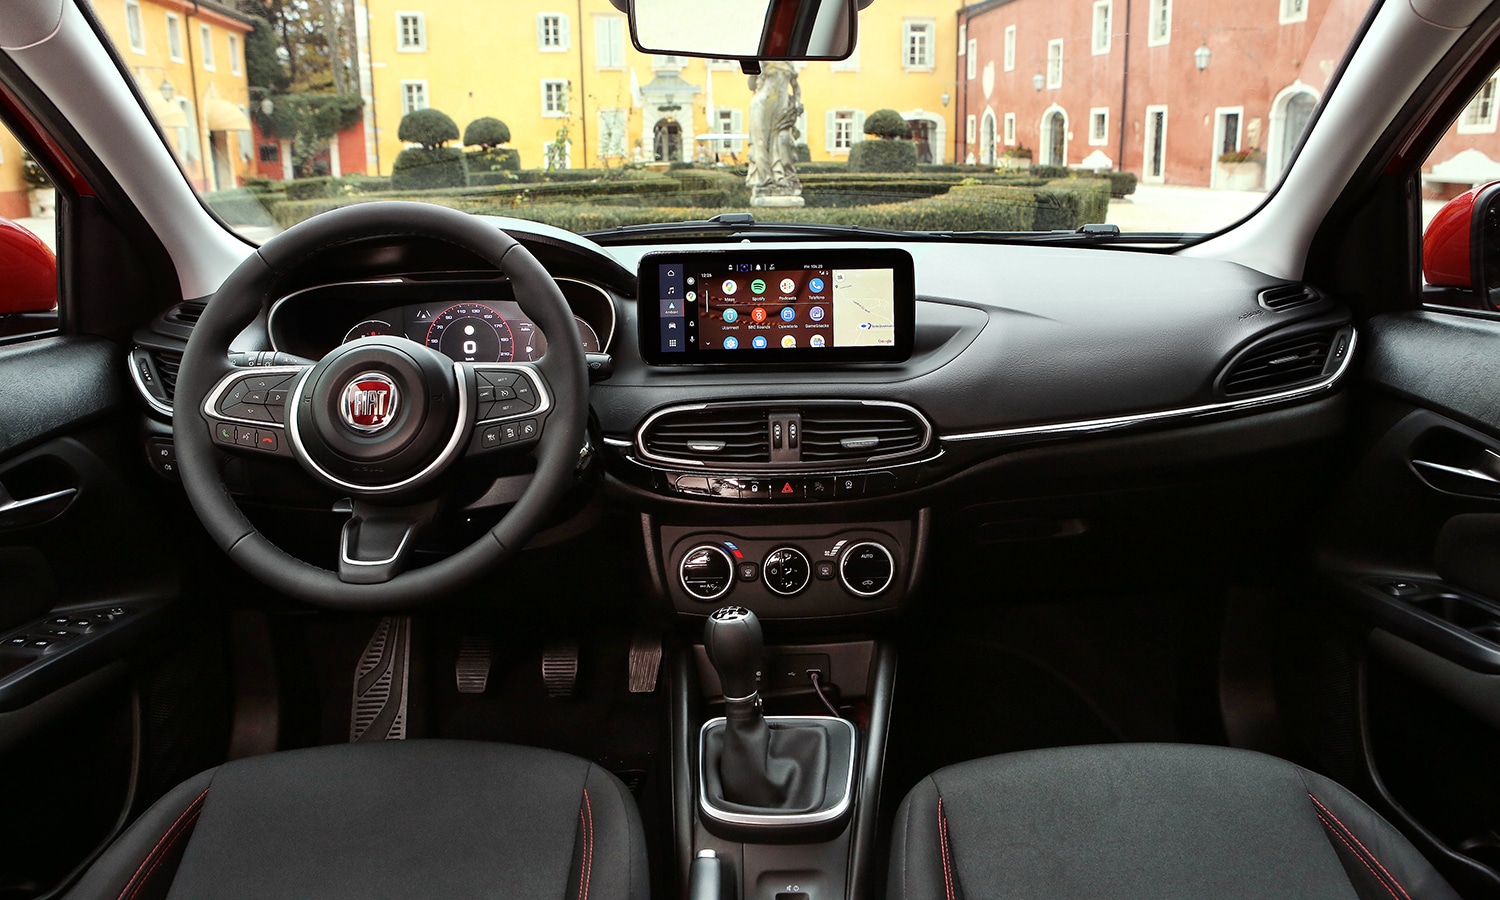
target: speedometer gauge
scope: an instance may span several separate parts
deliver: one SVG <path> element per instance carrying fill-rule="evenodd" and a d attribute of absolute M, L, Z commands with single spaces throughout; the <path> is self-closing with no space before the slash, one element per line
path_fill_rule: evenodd
<path fill-rule="evenodd" d="M 494 309 L 481 303 L 464 303 L 447 308 L 433 318 L 425 340 L 426 345 L 457 361 L 472 362 L 510 362 L 514 356 L 514 338 L 509 323 Z"/>
<path fill-rule="evenodd" d="M 545 336 L 533 324 L 527 323 L 521 327 L 522 334 L 518 338 L 521 357 L 528 361 L 537 361 L 545 354 L 547 343 Z M 574 319 L 578 329 L 580 339 L 585 353 L 597 353 L 602 352 L 600 339 L 593 327 L 580 317 L 575 315 Z"/>

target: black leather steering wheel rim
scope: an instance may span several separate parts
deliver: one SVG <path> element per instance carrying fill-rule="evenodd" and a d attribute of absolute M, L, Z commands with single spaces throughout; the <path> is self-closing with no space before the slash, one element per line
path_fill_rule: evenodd
<path fill-rule="evenodd" d="M 345 583 L 337 573 L 293 557 L 264 537 L 240 510 L 218 472 L 219 452 L 213 441 L 210 422 L 199 412 L 209 391 L 231 368 L 226 360 L 230 342 L 278 296 L 278 288 L 310 258 L 346 243 L 387 239 L 426 239 L 446 242 L 486 259 L 511 281 L 518 304 L 545 334 L 569 335 L 576 327 L 570 308 L 551 276 L 527 249 L 486 219 L 433 205 L 409 202 L 378 202 L 351 206 L 321 214 L 273 237 L 240 264 L 211 299 L 193 331 L 182 360 L 174 400 L 174 440 L 182 483 L 190 502 L 209 534 L 234 562 L 272 588 L 315 605 L 349 611 L 384 612 L 408 608 L 449 595 L 496 568 L 535 534 L 574 482 L 579 451 L 585 441 L 589 381 L 580 341 L 554 340 L 537 366 L 555 402 L 535 449 L 536 469 L 524 494 L 495 527 L 473 543 L 445 559 L 374 584 Z"/>

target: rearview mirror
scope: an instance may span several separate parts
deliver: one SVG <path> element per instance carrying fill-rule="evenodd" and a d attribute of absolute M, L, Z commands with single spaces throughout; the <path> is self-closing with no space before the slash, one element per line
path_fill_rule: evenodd
<path fill-rule="evenodd" d="M 651 0 L 630 0 L 629 11 L 632 40 L 639 51 L 650 54 L 764 61 L 837 60 L 850 57 L 856 44 L 857 17 L 856 0 Z"/>

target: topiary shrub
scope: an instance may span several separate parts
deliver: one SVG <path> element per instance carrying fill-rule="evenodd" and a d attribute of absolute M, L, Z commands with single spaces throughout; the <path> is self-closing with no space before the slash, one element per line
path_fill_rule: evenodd
<path fill-rule="evenodd" d="M 1134 173 L 1109 170 L 1097 174 L 1108 179 L 1111 185 L 1111 196 L 1118 199 L 1122 199 L 1135 192 L 1138 182 L 1138 178 Z"/>
<path fill-rule="evenodd" d="M 459 139 L 459 132 L 456 124 L 450 117 L 438 110 L 430 108 L 412 111 L 401 118 L 398 129 L 398 137 L 402 142 L 421 144 L 426 150 L 435 150 L 450 141 Z"/>
<path fill-rule="evenodd" d="M 461 142 L 466 146 L 478 146 L 487 151 L 508 143 L 511 139 L 510 128 L 502 121 L 493 117 L 482 117 L 471 121 L 465 128 Z"/>
<path fill-rule="evenodd" d="M 807 163 L 811 161 L 811 156 L 808 144 L 804 143 L 798 143 L 795 149 L 797 163 Z"/>
<path fill-rule="evenodd" d="M 915 143 L 909 140 L 868 140 L 855 143 L 850 149 L 847 167 L 848 172 L 915 172 L 917 167 L 917 151 Z"/>
<path fill-rule="evenodd" d="M 466 152 L 467 167 L 471 174 L 503 172 L 514 173 L 520 171 L 520 154 L 516 148 L 494 148 L 492 149 Z"/>
<path fill-rule="evenodd" d="M 1065 178 L 1071 175 L 1071 170 L 1064 166 L 1050 165 L 1032 165 L 1028 172 L 1029 176 L 1034 178 L 1049 179 Z"/>
<path fill-rule="evenodd" d="M 910 137 L 910 126 L 897 111 L 890 109 L 881 109 L 872 113 L 864 120 L 863 133 L 885 139 L 905 139 Z"/>
<path fill-rule="evenodd" d="M 467 183 L 467 169 L 462 151 L 457 148 L 439 147 L 434 148 L 416 147 L 403 150 L 394 161 L 391 178 L 391 189 L 396 190 L 417 190 L 454 187 L 465 187 Z"/>
<path fill-rule="evenodd" d="M 298 179 L 286 184 L 285 192 L 287 200 L 305 200 L 332 197 L 338 195 L 338 179 L 324 176 L 318 177 Z"/>

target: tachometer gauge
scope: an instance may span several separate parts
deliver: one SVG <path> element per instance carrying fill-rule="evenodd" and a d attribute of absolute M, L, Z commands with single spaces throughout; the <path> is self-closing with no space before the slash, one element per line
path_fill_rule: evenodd
<path fill-rule="evenodd" d="M 403 331 L 390 323 L 379 319 L 369 319 L 361 322 L 352 327 L 346 334 L 342 342 L 346 343 L 364 337 L 384 335 L 405 336 Z"/>
<path fill-rule="evenodd" d="M 432 319 L 425 342 L 430 347 L 457 361 L 474 362 L 508 362 L 514 358 L 514 339 L 509 323 L 494 309 L 481 303 L 464 303 L 447 308 Z"/>
<path fill-rule="evenodd" d="M 528 327 L 522 326 L 518 342 L 520 346 L 520 358 L 529 361 L 537 361 L 545 354 L 547 343 L 545 336 L 533 324 Z M 601 343 L 594 328 L 580 317 L 574 316 L 576 322 L 584 353 L 602 353 Z"/>

